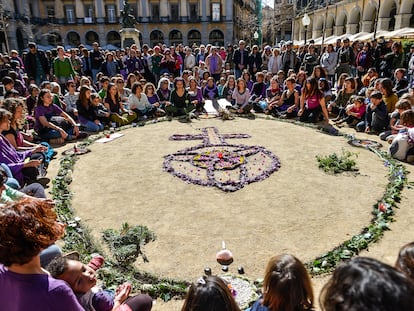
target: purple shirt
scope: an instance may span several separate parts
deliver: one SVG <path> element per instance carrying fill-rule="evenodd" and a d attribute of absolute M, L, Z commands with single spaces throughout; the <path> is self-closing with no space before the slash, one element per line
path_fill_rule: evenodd
<path fill-rule="evenodd" d="M 24 183 L 24 178 L 22 170 L 24 165 L 25 158 L 31 155 L 32 151 L 17 152 L 13 145 L 11 145 L 9 141 L 2 135 L 0 133 L 0 163 L 5 163 L 9 167 L 12 172 L 14 178 L 18 180 L 22 187 Z"/>
<path fill-rule="evenodd" d="M 78 302 L 72 290 L 64 281 L 54 279 L 46 274 L 20 274 L 9 271 L 4 266 L 0 264 L 0 306 L 1 310 L 14 311 L 28 310 L 57 311 L 73 311 L 84 310 Z"/>
<path fill-rule="evenodd" d="M 54 104 L 47 106 L 42 106 L 40 105 L 35 107 L 34 114 L 36 120 L 34 128 L 37 132 L 38 131 L 43 128 L 43 125 L 39 122 L 39 117 L 44 116 L 49 122 L 51 117 L 56 116 L 60 116 L 63 112 L 63 110 L 58 106 Z"/>

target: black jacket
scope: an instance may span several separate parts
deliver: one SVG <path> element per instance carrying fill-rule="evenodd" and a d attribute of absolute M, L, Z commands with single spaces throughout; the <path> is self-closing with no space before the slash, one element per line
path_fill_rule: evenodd
<path fill-rule="evenodd" d="M 24 58 L 24 63 L 25 69 L 27 74 L 30 79 L 34 79 L 36 76 L 36 55 L 37 55 L 39 59 L 45 75 L 48 75 L 50 72 L 50 66 L 46 56 L 44 52 L 40 50 L 38 50 L 34 53 L 29 52 Z"/>

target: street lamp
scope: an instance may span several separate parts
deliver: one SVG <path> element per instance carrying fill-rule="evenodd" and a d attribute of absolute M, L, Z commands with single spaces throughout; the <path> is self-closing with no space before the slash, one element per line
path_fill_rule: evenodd
<path fill-rule="evenodd" d="M 310 24 L 310 19 L 307 13 L 305 13 L 302 19 L 302 23 L 305 28 L 305 36 L 304 43 L 306 46 L 307 34 L 307 29 Z"/>

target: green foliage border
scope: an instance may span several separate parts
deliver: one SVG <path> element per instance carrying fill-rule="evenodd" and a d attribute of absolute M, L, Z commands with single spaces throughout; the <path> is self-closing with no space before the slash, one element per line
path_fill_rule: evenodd
<path fill-rule="evenodd" d="M 363 228 L 360 233 L 353 236 L 333 249 L 310 261 L 305 264 L 310 274 L 315 276 L 331 272 L 339 264 L 358 254 L 380 239 L 389 227 L 390 223 L 394 221 L 394 211 L 401 199 L 402 192 L 405 186 L 410 186 L 414 184 L 407 180 L 408 171 L 402 163 L 389 156 L 387 152 L 368 147 L 367 149 L 375 153 L 383 162 L 388 169 L 388 181 L 383 196 L 372 207 L 373 216 L 369 225 Z M 90 254 L 98 252 L 103 254 L 103 252 L 97 245 L 89 230 L 82 222 L 80 218 L 75 216 L 75 212 L 72 206 L 72 193 L 69 186 L 72 181 L 72 172 L 78 156 L 64 156 L 60 162 L 60 167 L 56 177 L 53 181 L 52 196 L 56 203 L 56 210 L 61 221 L 67 224 L 64 251 L 77 251 L 81 254 L 81 258 L 86 261 L 90 258 Z M 110 287 L 128 281 L 133 285 L 134 289 L 149 293 L 153 298 L 160 297 L 166 301 L 175 296 L 184 297 L 189 283 L 186 281 L 161 278 L 145 272 L 138 271 L 133 265 L 127 266 L 120 266 L 109 259 L 100 276 L 106 286 Z M 342 136 L 349 140 L 354 139 L 353 135 L 349 135 L 332 128 L 327 128 L 311 124 L 302 123 L 297 121 L 276 119 L 270 116 L 255 115 L 255 118 L 284 122 L 314 129 L 329 135 Z M 88 139 L 79 145 L 85 147 L 91 144 L 96 140 L 105 136 L 105 132 Z M 126 126 L 116 129 L 121 131 L 132 126 Z M 153 124 L 151 120 L 139 125 Z M 160 118 L 158 122 L 167 121 L 167 118 Z"/>

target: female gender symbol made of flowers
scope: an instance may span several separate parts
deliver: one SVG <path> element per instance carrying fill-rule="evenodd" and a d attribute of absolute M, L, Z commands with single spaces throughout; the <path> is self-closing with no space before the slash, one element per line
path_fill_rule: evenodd
<path fill-rule="evenodd" d="M 217 128 L 211 127 L 201 129 L 203 133 L 196 135 L 173 135 L 168 139 L 173 140 L 202 140 L 202 144 L 181 150 L 173 154 L 165 156 L 164 166 L 164 170 L 175 176 L 180 178 L 186 182 L 204 186 L 213 186 L 225 191 L 233 192 L 238 190 L 250 183 L 263 180 L 279 169 L 280 163 L 278 157 L 271 152 L 260 146 L 251 146 L 231 144 L 226 143 L 225 139 L 236 139 L 251 138 L 246 134 L 226 134 L 220 135 Z"/>

